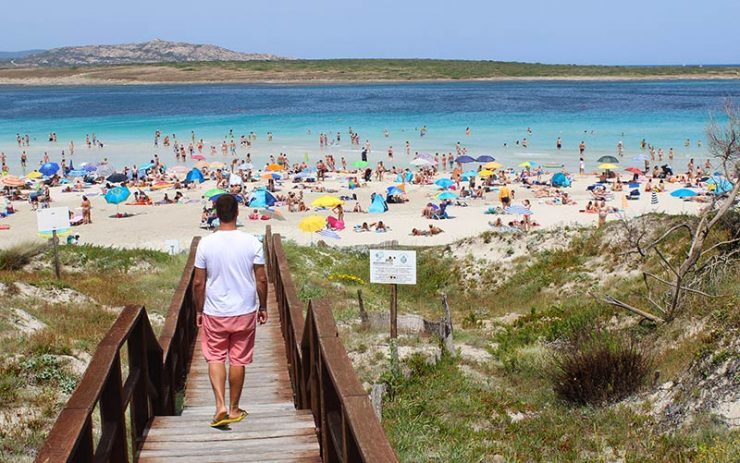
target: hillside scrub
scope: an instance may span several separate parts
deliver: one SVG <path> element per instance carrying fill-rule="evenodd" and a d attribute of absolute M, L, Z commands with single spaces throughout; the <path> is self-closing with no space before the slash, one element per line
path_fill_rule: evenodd
<path fill-rule="evenodd" d="M 78 382 L 99 342 L 111 326 L 124 304 L 141 304 L 145 306 L 155 331 L 159 331 L 185 262 L 185 257 L 145 250 L 122 250 L 93 246 L 60 246 L 60 257 L 63 264 L 62 280 L 55 280 L 51 264 L 52 256 L 45 246 L 23 245 L 0 252 L 0 262 L 10 262 L 0 269 L 0 347 L 3 356 L 0 360 L 0 462 L 30 462 L 48 434 L 59 412 Z"/>
<path fill-rule="evenodd" d="M 705 274 L 701 286 L 723 296 L 709 300 L 696 294 L 685 297 L 684 308 L 669 324 L 656 324 L 591 297 L 594 291 L 604 290 L 629 302 L 635 300 L 634 288 L 641 283 L 641 271 L 660 266 L 657 255 L 644 260 L 625 252 L 631 247 L 620 223 L 610 223 L 602 229 L 569 231 L 571 243 L 557 248 L 532 246 L 529 255 L 516 256 L 505 263 L 482 261 L 469 254 L 484 246 L 502 246 L 497 236 L 482 237 L 446 247 L 417 249 L 418 265 L 419 286 L 399 288 L 399 313 L 417 313 L 430 320 L 443 317 L 438 294 L 445 291 L 451 307 L 458 356 L 429 357 L 429 349 L 439 349 L 436 338 L 403 332 L 397 342 L 406 355 L 401 359 L 401 375 L 390 370 L 388 333 L 368 330 L 360 325 L 356 291 L 361 288 L 367 311 L 388 311 L 388 287 L 347 280 L 333 281 L 327 277 L 335 272 L 354 274 L 367 282 L 368 257 L 362 248 L 351 251 L 318 246 L 308 248 L 285 243 L 294 280 L 304 297 L 330 297 L 340 328 L 340 334 L 366 387 L 393 377 L 393 395 L 385 398 L 382 423 L 402 461 L 416 462 L 520 461 L 732 461 L 740 446 L 737 425 L 727 410 L 740 399 L 740 358 L 737 340 L 740 326 L 740 265 L 734 260 L 719 271 Z M 551 381 L 564 366 L 562 353 L 575 355 L 575 366 L 601 367 L 589 377 L 603 379 L 589 394 L 578 394 L 566 401 Z M 671 217 L 658 214 L 641 218 L 656 237 L 680 221 L 695 220 L 688 216 Z M 707 237 L 707 247 L 728 239 L 738 219 L 733 213 Z M 540 231 L 525 239 L 547 243 L 551 236 L 563 236 L 561 231 Z M 679 251 L 688 245 L 686 235 L 675 235 L 666 244 Z M 603 334 L 610 341 L 583 349 L 583 339 Z M 621 384 L 619 362 L 633 366 L 631 380 Z M 470 355 L 482 351 L 489 355 Z"/>

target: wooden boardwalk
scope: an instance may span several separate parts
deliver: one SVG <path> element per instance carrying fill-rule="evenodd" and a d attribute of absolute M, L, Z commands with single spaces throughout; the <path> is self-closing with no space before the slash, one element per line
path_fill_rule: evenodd
<path fill-rule="evenodd" d="M 280 329 L 280 322 L 274 290 L 271 285 L 268 304 L 269 322 L 257 328 L 253 363 L 247 367 L 241 406 L 250 413 L 246 419 L 227 428 L 217 429 L 208 426 L 215 410 L 214 399 L 207 372 L 207 365 L 200 352 L 200 332 L 187 378 L 184 409 L 181 416 L 156 416 L 146 434 L 138 460 L 143 463 L 164 462 L 321 462 L 318 439 L 311 410 L 296 410 L 287 365 L 285 348 Z"/>

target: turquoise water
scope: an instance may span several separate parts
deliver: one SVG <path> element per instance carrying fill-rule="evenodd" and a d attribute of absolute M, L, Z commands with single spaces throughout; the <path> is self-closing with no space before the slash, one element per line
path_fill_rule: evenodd
<path fill-rule="evenodd" d="M 705 155 L 696 142 L 702 140 L 711 113 L 720 111 L 725 97 L 740 99 L 740 81 L 581 82 L 503 81 L 499 82 L 315 85 L 185 85 L 66 87 L 34 87 L 0 86 L 0 151 L 6 152 L 11 171 L 17 166 L 21 149 L 26 149 L 31 163 L 38 162 L 45 150 L 55 160 L 73 139 L 76 146 L 75 160 L 94 161 L 106 157 L 121 165 L 149 160 L 155 152 L 167 162 L 173 162 L 173 156 L 166 148 L 152 146 L 154 130 L 177 135 L 181 141 L 189 142 L 192 130 L 209 145 L 219 145 L 231 128 L 236 137 L 254 131 L 259 137 L 250 151 L 257 161 L 285 151 L 292 161 L 321 157 L 317 135 L 324 131 L 334 138 L 339 131 L 343 141 L 322 151 L 351 161 L 360 158 L 360 148 L 349 144 L 348 126 L 360 134 L 362 144 L 369 139 L 372 149 L 370 160 L 387 160 L 386 151 L 391 144 L 396 155 L 392 164 L 404 165 L 409 159 L 404 154 L 404 143 L 409 140 L 412 152 L 453 152 L 458 141 L 473 155 L 491 154 L 505 164 L 528 159 L 577 165 L 579 142 L 587 143 L 586 162 L 593 162 L 599 155 L 616 153 L 616 144 L 622 139 L 628 158 L 638 153 L 641 139 L 667 151 L 673 146 L 678 159 Z M 103 150 L 84 148 L 85 135 L 94 133 L 106 144 Z M 33 140 L 29 148 L 19 148 L 15 141 L 16 133 L 29 134 Z M 49 132 L 57 132 L 59 143 L 46 142 Z M 526 137 L 530 145 L 526 149 L 515 144 Z M 562 138 L 563 149 L 556 151 L 555 138 Z M 271 130 L 275 137 L 270 144 L 264 135 Z M 427 136 L 421 137 L 417 129 L 427 126 Z M 686 139 L 691 141 L 689 148 L 683 147 Z M 466 137 L 465 128 L 470 127 L 471 135 Z M 239 149 L 240 158 L 248 151 Z"/>

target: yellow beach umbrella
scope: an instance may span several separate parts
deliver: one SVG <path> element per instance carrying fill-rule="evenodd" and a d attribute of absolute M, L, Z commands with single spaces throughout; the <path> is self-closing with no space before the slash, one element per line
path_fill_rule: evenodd
<path fill-rule="evenodd" d="M 310 204 L 314 207 L 335 207 L 338 205 L 344 204 L 344 202 L 338 198 L 333 196 L 323 196 L 318 198 Z"/>
<path fill-rule="evenodd" d="M 491 170 L 495 170 L 500 168 L 503 167 L 500 163 L 495 161 L 491 161 L 484 164 L 483 163 L 483 168 L 486 169 Z"/>
<path fill-rule="evenodd" d="M 266 168 L 267 170 L 272 171 L 279 171 L 283 170 L 283 166 L 276 164 L 272 163 L 274 164 L 269 164 Z"/>
<path fill-rule="evenodd" d="M 522 167 L 527 168 L 533 167 L 535 164 L 530 161 L 525 161 L 519 164 L 518 163 L 518 167 Z"/>
<path fill-rule="evenodd" d="M 478 175 L 481 177 L 489 177 L 495 173 L 491 170 L 485 169 L 480 171 L 479 170 Z"/>
<path fill-rule="evenodd" d="M 22 179 L 21 179 L 16 176 L 12 175 L 7 175 L 1 178 L 0 180 L 0 184 L 1 182 L 4 186 L 11 187 L 20 187 L 26 184 L 25 183 Z"/>
<path fill-rule="evenodd" d="M 311 233 L 316 232 L 324 228 L 325 228 L 327 222 L 325 217 L 317 215 L 313 215 L 302 219 L 298 226 L 300 230 Z"/>
<path fill-rule="evenodd" d="M 222 169 L 226 166 L 225 165 L 223 162 L 215 161 L 216 162 L 211 162 L 209 165 L 210 168 L 215 169 Z"/>
<path fill-rule="evenodd" d="M 611 163 L 603 163 L 598 166 L 599 169 L 607 170 L 611 170 L 616 169 L 619 167 L 615 164 Z"/>
<path fill-rule="evenodd" d="M 201 161 L 196 162 L 194 165 L 195 168 L 200 169 L 210 166 L 209 165 L 206 161 L 201 160 Z"/>
<path fill-rule="evenodd" d="M 43 174 L 38 171 L 34 170 L 26 175 L 26 178 L 31 179 L 35 179 L 43 177 Z"/>

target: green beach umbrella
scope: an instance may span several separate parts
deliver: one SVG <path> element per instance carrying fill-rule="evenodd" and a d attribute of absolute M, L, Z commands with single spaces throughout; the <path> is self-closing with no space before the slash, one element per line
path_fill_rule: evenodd
<path fill-rule="evenodd" d="M 214 188 L 204 193 L 205 198 L 210 198 L 213 196 L 226 193 L 227 192 L 223 190 L 218 188 Z"/>
<path fill-rule="evenodd" d="M 354 167 L 359 169 L 360 168 L 365 168 L 368 166 L 368 162 L 360 160 L 356 161 L 353 164 Z"/>

